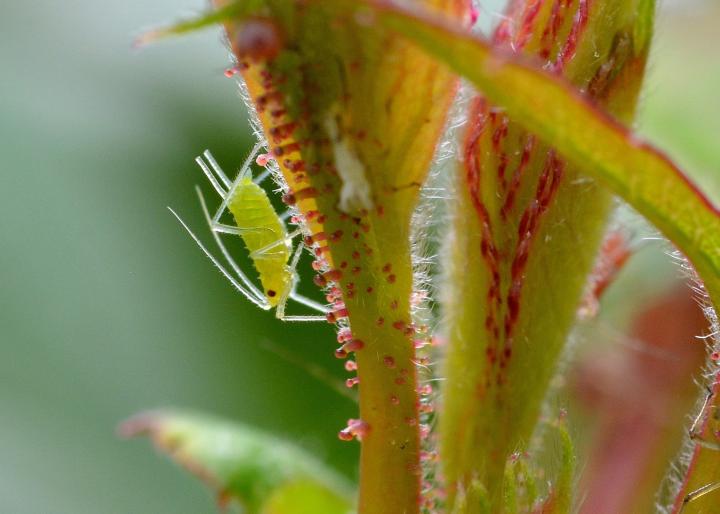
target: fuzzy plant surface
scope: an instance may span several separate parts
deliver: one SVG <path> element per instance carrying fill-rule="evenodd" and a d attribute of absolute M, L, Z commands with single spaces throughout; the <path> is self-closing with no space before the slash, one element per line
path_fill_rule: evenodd
<path fill-rule="evenodd" d="M 449 243 L 448 275 L 445 284 L 448 344 L 440 438 L 450 503 L 479 480 L 493 510 L 501 500 L 503 478 L 511 453 L 524 451 L 538 420 L 541 404 L 575 315 L 578 303 L 604 231 L 611 204 L 611 193 L 568 163 L 555 150 L 480 94 L 469 101 L 467 126 L 458 173 L 452 238 Z M 596 104 L 625 122 L 632 121 L 650 41 L 648 2 L 622 1 L 603 1 L 592 10 L 582 2 L 518 4 L 496 30 L 493 41 L 498 49 L 534 57 L 584 92 Z"/>
<path fill-rule="evenodd" d="M 341 439 L 361 442 L 360 479 L 355 491 L 303 451 L 248 428 L 183 413 L 150 413 L 125 424 L 123 434 L 149 434 L 156 444 L 214 488 L 224 504 L 237 501 L 250 513 L 565 513 L 583 510 L 576 478 L 578 459 L 565 417 L 546 402 L 583 293 L 600 294 L 588 284 L 617 194 L 652 223 L 686 256 L 712 323 L 720 292 L 720 217 L 717 209 L 663 153 L 637 138 L 631 130 L 652 38 L 655 0 L 513 0 L 490 38 L 473 29 L 480 13 L 469 0 L 216 0 L 207 14 L 145 35 L 144 42 L 221 23 L 234 60 L 229 73 L 237 76 L 259 140 L 267 149 L 257 162 L 271 169 L 314 263 L 316 282 L 327 297 L 327 321 L 337 326 L 338 356 L 355 375 L 347 384 L 359 387 L 359 414 L 338 432 Z M 717 369 L 710 359 L 701 405 L 690 431 L 686 455 L 664 487 L 659 502 L 667 512 L 694 512 L 720 502 L 713 492 L 720 474 L 715 407 L 718 397 Z M 445 234 L 436 265 L 440 270 L 438 292 L 425 286 L 418 236 L 427 223 Z M 440 173 L 448 217 L 416 216 L 431 168 Z M 429 323 L 423 307 L 430 301 L 441 305 L 442 323 Z M 264 290 L 269 308 L 277 305 L 276 291 Z M 428 384 L 433 372 L 443 379 L 436 391 Z M 255 258 L 259 274 L 270 268 Z M 253 219 L 238 220 L 247 231 Z"/>

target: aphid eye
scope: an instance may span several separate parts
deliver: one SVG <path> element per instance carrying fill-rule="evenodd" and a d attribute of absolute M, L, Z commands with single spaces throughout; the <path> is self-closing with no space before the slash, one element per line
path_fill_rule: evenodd
<path fill-rule="evenodd" d="M 282 47 L 282 37 L 278 26 L 270 20 L 259 18 L 253 18 L 242 23 L 235 34 L 234 43 L 234 50 L 238 56 L 245 57 L 255 60 L 270 60 L 277 56 Z"/>
<path fill-rule="evenodd" d="M 271 298 L 275 297 L 277 293 L 273 290 L 268 290 L 267 292 L 267 296 Z"/>

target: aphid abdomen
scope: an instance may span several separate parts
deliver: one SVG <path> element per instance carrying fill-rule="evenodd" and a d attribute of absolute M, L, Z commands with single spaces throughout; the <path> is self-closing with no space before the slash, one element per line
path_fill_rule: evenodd
<path fill-rule="evenodd" d="M 242 180 L 235 190 L 228 204 L 228 208 L 232 214 L 238 227 L 242 231 L 241 236 L 249 252 L 255 252 L 287 238 L 285 227 L 273 207 L 266 193 L 262 188 L 247 178 Z M 253 263 L 258 273 L 266 297 L 271 306 L 276 306 L 282 293 L 286 290 L 292 278 L 287 266 L 290 254 L 290 250 L 287 243 L 283 242 L 253 258 Z"/>

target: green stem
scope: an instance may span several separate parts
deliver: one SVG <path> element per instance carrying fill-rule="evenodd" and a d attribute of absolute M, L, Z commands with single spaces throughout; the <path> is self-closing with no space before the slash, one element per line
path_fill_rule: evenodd
<path fill-rule="evenodd" d="M 364 271 L 353 277 L 343 273 L 342 290 L 352 289 L 355 293 L 343 296 L 354 341 L 362 341 L 362 348 L 355 351 L 360 389 L 360 418 L 369 430 L 362 437 L 360 471 L 359 514 L 405 513 L 412 514 L 419 511 L 420 482 L 420 449 L 417 382 L 413 338 L 415 331 L 411 325 L 410 296 L 412 289 L 412 272 L 407 224 L 372 214 L 368 216 L 368 232 L 359 231 L 359 246 L 339 244 L 332 246 L 332 259 L 336 266 L 348 261 Z M 330 217 L 326 223 L 326 230 L 352 230 L 352 223 Z M 364 248 L 358 259 L 357 251 L 357 246 Z"/>
<path fill-rule="evenodd" d="M 367 338 L 368 344 L 365 350 L 357 353 L 358 375 L 361 381 L 360 400 L 360 417 L 371 427 L 368 435 L 363 438 L 360 467 L 360 479 L 359 512 L 363 514 L 418 512 L 420 479 L 419 442 L 415 367 L 412 362 L 414 352 L 406 337 L 391 329 L 362 330 L 364 323 L 356 323 L 358 316 L 351 316 L 351 322 L 359 336 Z M 394 369 L 390 369 L 384 360 L 393 355 Z"/>

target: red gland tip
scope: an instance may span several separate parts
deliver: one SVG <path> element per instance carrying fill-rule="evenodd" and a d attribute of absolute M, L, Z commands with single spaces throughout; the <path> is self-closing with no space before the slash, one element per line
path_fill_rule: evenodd
<path fill-rule="evenodd" d="M 323 276 L 327 281 L 331 281 L 336 282 L 340 281 L 342 278 L 343 274 L 341 270 L 331 270 L 324 273 Z"/>
<path fill-rule="evenodd" d="M 418 394 L 423 395 L 428 395 L 432 394 L 432 387 L 430 384 L 426 384 L 421 386 L 418 388 Z"/>
<path fill-rule="evenodd" d="M 343 441 L 352 441 L 354 437 L 354 436 L 350 431 L 348 428 L 346 428 L 338 432 L 338 438 Z"/>
<path fill-rule="evenodd" d="M 343 328 L 341 329 L 340 329 L 337 335 L 337 341 L 340 343 L 344 343 L 350 341 L 352 338 L 352 333 L 350 329 L 348 328 Z"/>
<path fill-rule="evenodd" d="M 345 344 L 343 348 L 347 351 L 350 351 L 355 352 L 360 350 L 364 348 L 364 344 L 363 340 L 355 339 Z"/>
<path fill-rule="evenodd" d="M 272 155 L 263 153 L 258 155 L 255 162 L 259 166 L 263 167 L 267 166 L 268 163 Z"/>

